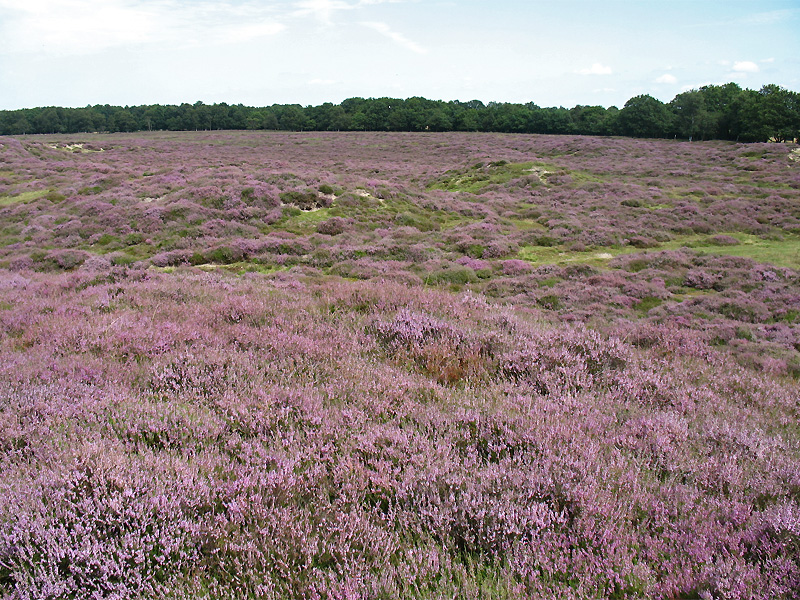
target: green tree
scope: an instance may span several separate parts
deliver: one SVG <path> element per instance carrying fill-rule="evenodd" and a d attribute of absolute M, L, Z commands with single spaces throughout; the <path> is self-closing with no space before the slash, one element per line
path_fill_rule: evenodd
<path fill-rule="evenodd" d="M 601 106 L 583 106 L 579 105 L 569 110 L 575 133 L 590 135 L 609 135 L 607 123 L 607 112 L 605 108 Z"/>
<path fill-rule="evenodd" d="M 723 139 L 735 140 L 736 136 L 733 125 L 734 115 L 733 108 L 742 91 L 738 84 L 732 82 L 720 86 L 710 85 L 704 86 L 699 89 L 703 97 L 706 110 L 714 121 L 716 127 L 713 137 Z"/>
<path fill-rule="evenodd" d="M 649 95 L 640 95 L 628 100 L 618 116 L 619 129 L 622 134 L 627 136 L 648 138 L 667 137 L 672 129 L 672 119 L 670 111 L 665 104 Z"/>
<path fill-rule="evenodd" d="M 301 105 L 286 105 L 281 107 L 276 111 L 278 118 L 278 125 L 281 130 L 296 131 L 301 131 L 313 128 L 313 123 L 305 113 Z"/>
<path fill-rule="evenodd" d="M 710 139 L 716 137 L 717 117 L 706 109 L 705 98 L 702 91 L 696 90 L 691 90 L 678 95 L 672 100 L 669 106 L 674 116 L 674 125 L 679 136 L 690 140 L 695 139 Z"/>
<path fill-rule="evenodd" d="M 47 107 L 40 110 L 34 118 L 33 123 L 36 133 L 62 133 L 64 129 L 61 113 L 64 110 L 57 107 Z"/>
<path fill-rule="evenodd" d="M 131 111 L 126 108 L 117 112 L 113 118 L 113 131 L 130 132 L 137 131 L 139 127 L 137 122 Z"/>
<path fill-rule="evenodd" d="M 23 135 L 31 132 L 32 128 L 31 124 L 28 120 L 24 115 L 20 115 L 11 125 L 8 132 L 9 134 L 16 135 L 22 134 Z"/>
<path fill-rule="evenodd" d="M 774 84 L 770 84 L 762 87 L 758 93 L 761 99 L 760 106 L 761 126 L 768 139 L 773 139 L 780 142 L 796 138 L 800 129 L 800 124 L 797 119 L 798 111 L 798 94 Z"/>

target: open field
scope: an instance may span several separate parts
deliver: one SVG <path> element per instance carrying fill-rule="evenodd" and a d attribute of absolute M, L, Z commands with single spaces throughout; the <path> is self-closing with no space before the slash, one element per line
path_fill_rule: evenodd
<path fill-rule="evenodd" d="M 439 134 L 201 132 L 0 138 L 0 568 L 0 594 L 9 598 L 799 598 L 800 560 L 800 169 L 795 146 L 497 134 Z"/>

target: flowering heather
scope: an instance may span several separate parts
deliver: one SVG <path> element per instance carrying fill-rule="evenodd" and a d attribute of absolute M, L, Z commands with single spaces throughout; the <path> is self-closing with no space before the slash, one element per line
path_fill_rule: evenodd
<path fill-rule="evenodd" d="M 0 592 L 2 598 L 336 598 L 798 598 L 800 587 L 800 275 L 797 270 L 800 180 L 784 146 L 704 143 L 486 134 L 297 134 L 215 133 L 84 136 L 100 152 L 66 153 L 50 145 L 71 136 L 0 138 Z"/>

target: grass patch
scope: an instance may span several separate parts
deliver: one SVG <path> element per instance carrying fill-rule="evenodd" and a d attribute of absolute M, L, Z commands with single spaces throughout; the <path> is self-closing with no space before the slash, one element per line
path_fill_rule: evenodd
<path fill-rule="evenodd" d="M 220 270 L 236 274 L 254 273 L 267 274 L 288 270 L 290 267 L 247 261 L 241 261 L 228 264 L 206 263 L 195 265 L 199 269 L 207 272 Z M 175 267 L 166 267 L 158 270 L 173 269 Z"/>
<path fill-rule="evenodd" d="M 314 210 L 304 211 L 297 210 L 284 212 L 284 217 L 274 225 L 277 228 L 289 232 L 299 234 L 305 234 L 315 229 L 320 222 L 324 221 L 333 216 L 341 216 L 341 212 L 333 208 L 319 208 Z"/>
<path fill-rule="evenodd" d="M 740 233 L 725 234 L 739 241 L 738 245 L 717 244 L 712 238 L 720 233 L 705 235 L 679 236 L 667 242 L 662 243 L 655 247 L 644 250 L 631 246 L 607 247 L 597 248 L 590 252 L 579 252 L 566 250 L 563 245 L 555 246 L 525 246 L 520 248 L 517 257 L 536 266 L 551 264 L 559 265 L 577 263 L 601 267 L 605 266 L 609 260 L 617 256 L 637 252 L 644 254 L 666 250 L 676 250 L 686 247 L 702 253 L 742 257 L 777 266 L 800 269 L 800 236 L 787 236 L 781 240 L 768 240 L 752 235 Z"/>
<path fill-rule="evenodd" d="M 503 160 L 486 164 L 478 163 L 469 169 L 457 171 L 455 170 L 447 171 L 444 176 L 429 184 L 426 188 L 457 192 L 463 192 L 477 194 L 490 185 L 499 185 L 504 184 L 512 180 L 527 176 L 538 182 L 538 178 L 532 170 L 538 164 L 533 162 L 517 163 L 510 163 Z M 547 167 L 542 165 L 536 167 L 543 169 Z"/>
<path fill-rule="evenodd" d="M 659 298 L 651 296 L 648 296 L 643 298 L 638 302 L 634 305 L 634 309 L 638 312 L 644 315 L 651 309 L 659 306 L 662 304 L 663 300 Z"/>
<path fill-rule="evenodd" d="M 15 196 L 0 196 L 0 207 L 13 205 L 14 204 L 29 202 L 42 197 L 48 194 L 48 190 L 35 190 L 33 191 L 24 192 Z"/>
<path fill-rule="evenodd" d="M 631 246 L 619 247 L 606 247 L 587 252 L 570 251 L 561 246 L 525 246 L 519 249 L 517 257 L 536 266 L 552 264 L 557 265 L 578 263 L 601 267 L 607 265 L 608 261 L 618 255 L 632 253 L 640 250 Z"/>
<path fill-rule="evenodd" d="M 758 262 L 768 263 L 778 266 L 800 269 L 800 237 L 794 236 L 788 236 L 781 240 L 768 240 L 753 235 L 737 233 L 728 234 L 739 241 L 739 245 L 734 246 L 714 244 L 711 239 L 714 235 L 691 236 L 681 237 L 661 245 L 658 249 L 677 249 L 685 246 L 706 253 L 750 258 Z"/>

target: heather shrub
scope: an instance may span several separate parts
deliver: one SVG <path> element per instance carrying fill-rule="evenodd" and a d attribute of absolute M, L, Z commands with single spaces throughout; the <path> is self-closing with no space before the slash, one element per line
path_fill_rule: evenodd
<path fill-rule="evenodd" d="M 208 263 L 225 264 L 229 264 L 234 262 L 241 261 L 244 257 L 244 253 L 240 247 L 224 245 L 213 248 L 206 251 L 203 256 L 203 261 Z"/>
<path fill-rule="evenodd" d="M 103 153 L 70 153 L 50 147 L 51 137 L 0 140 L 0 318 L 0 594 L 10 598 L 740 598 L 795 598 L 800 581 L 796 527 L 798 508 L 797 380 L 800 369 L 800 295 L 794 255 L 797 195 L 783 145 L 764 145 L 755 171 L 737 172 L 741 144 L 529 135 L 239 132 L 214 131 L 102 137 Z M 320 197 L 328 181 L 338 197 L 328 211 L 278 205 L 281 192 Z M 537 244 L 526 267 L 514 270 L 518 244 Z M 514 170 L 533 160 L 545 162 L 555 177 Z M 762 234 L 730 250 L 714 237 Z M 66 271 L 56 263 L 59 253 L 76 253 L 86 259 Z M 646 253 L 623 244 L 637 235 L 660 245 Z M 335 217 L 347 222 L 341 235 L 324 232 Z M 472 191 L 461 191 L 463 174 L 475 175 Z M 697 222 L 709 230 L 700 240 L 692 231 Z M 226 268 L 193 268 L 212 259 Z M 426 188 L 447 178 L 449 190 Z M 42 190 L 66 196 L 55 203 Z"/>
<path fill-rule="evenodd" d="M 435 284 L 447 283 L 451 284 L 460 285 L 478 282 L 478 277 L 473 269 L 467 266 L 454 264 L 440 269 L 434 270 L 426 274 L 424 278 L 426 283 Z"/>
<path fill-rule="evenodd" d="M 280 198 L 282 203 L 294 206 L 305 211 L 326 207 L 330 205 L 330 199 L 320 195 L 312 190 L 301 191 L 295 190 L 281 193 Z"/>
<path fill-rule="evenodd" d="M 709 241 L 713 244 L 721 246 L 735 246 L 740 244 L 739 240 L 731 236 L 723 234 L 717 234 L 719 235 L 714 235 L 709 238 Z"/>
<path fill-rule="evenodd" d="M 526 261 L 515 259 L 502 261 L 502 266 L 503 274 L 507 276 L 518 276 L 532 271 L 532 266 Z"/>
<path fill-rule="evenodd" d="M 480 378 L 493 370 L 494 347 L 492 342 L 463 332 L 444 322 L 425 314 L 401 310 L 391 322 L 377 320 L 368 329 L 394 360 L 401 364 L 409 359 L 425 373 L 433 377 L 440 383 L 451 384 L 466 379 Z"/>
<path fill-rule="evenodd" d="M 61 270 L 66 271 L 75 269 L 81 266 L 87 259 L 90 255 L 85 252 L 74 250 L 59 250 L 46 253 L 41 252 L 31 256 L 34 262 L 34 266 L 37 270 L 46 271 L 57 271 Z"/>
<path fill-rule="evenodd" d="M 628 243 L 632 246 L 638 248 L 649 248 L 656 247 L 660 244 L 653 239 L 646 236 L 633 236 L 628 239 Z"/>
<path fill-rule="evenodd" d="M 318 233 L 333 236 L 338 235 L 344 232 L 348 223 L 343 217 L 333 217 L 319 223 L 316 229 Z"/>

